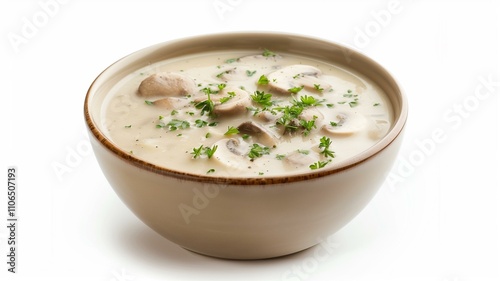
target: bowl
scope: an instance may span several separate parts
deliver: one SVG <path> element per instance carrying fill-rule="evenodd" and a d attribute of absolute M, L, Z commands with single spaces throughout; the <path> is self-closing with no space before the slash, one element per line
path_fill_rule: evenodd
<path fill-rule="evenodd" d="M 364 209 L 376 193 L 388 174 L 397 156 L 401 144 L 408 111 L 407 101 L 401 87 L 391 74 L 375 61 L 357 51 L 340 44 L 317 38 L 295 34 L 266 32 L 241 32 L 203 35 L 160 43 L 137 51 L 117 61 L 102 72 L 89 87 L 84 104 L 84 115 L 94 153 L 103 173 L 118 196 L 137 217 L 156 232 L 172 242 L 188 250 L 209 256 L 231 259 L 260 259 L 277 257 L 294 253 L 316 245 L 343 227 Z M 285 52 L 336 64 L 363 74 L 379 86 L 385 93 L 392 104 L 394 121 L 387 134 L 374 145 L 353 157 L 324 169 L 293 175 L 252 178 L 207 176 L 170 170 L 142 160 L 118 147 L 106 134 L 103 125 L 102 114 L 104 101 L 111 88 L 128 74 L 154 62 L 207 51 L 260 49 L 265 48 L 279 52 Z"/>

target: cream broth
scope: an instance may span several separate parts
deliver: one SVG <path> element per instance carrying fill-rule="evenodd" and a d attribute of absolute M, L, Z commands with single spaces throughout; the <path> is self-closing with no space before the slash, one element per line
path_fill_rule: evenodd
<path fill-rule="evenodd" d="M 129 75 L 114 87 L 108 98 L 103 116 L 108 137 L 122 149 L 138 158 L 169 169 L 196 174 L 227 177 L 261 177 L 301 173 L 319 169 L 326 169 L 369 148 L 385 135 L 393 122 L 392 107 L 388 99 L 378 86 L 360 75 L 337 66 L 302 57 L 265 50 L 228 53 L 207 53 L 154 63 Z"/>

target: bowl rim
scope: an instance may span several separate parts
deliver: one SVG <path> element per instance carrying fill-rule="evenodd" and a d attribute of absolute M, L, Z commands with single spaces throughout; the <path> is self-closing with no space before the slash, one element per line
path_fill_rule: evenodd
<path fill-rule="evenodd" d="M 294 33 L 266 31 L 243 31 L 239 32 L 223 32 L 189 36 L 162 42 L 151 45 L 129 54 L 117 60 L 104 69 L 93 81 L 87 91 L 84 102 L 84 115 L 85 123 L 90 134 L 102 145 L 115 156 L 126 162 L 144 170 L 161 175 L 184 180 L 215 184 L 238 185 L 266 185 L 288 183 L 315 179 L 342 172 L 352 168 L 372 158 L 390 146 L 403 132 L 408 116 L 408 100 L 401 85 L 389 71 L 373 59 L 359 51 L 340 43 L 312 36 Z M 100 131 L 99 127 L 94 121 L 91 115 L 91 108 L 90 104 L 98 83 L 108 71 L 127 58 L 155 48 L 161 48 L 179 42 L 186 42 L 190 40 L 210 40 L 218 36 L 230 37 L 253 36 L 269 36 L 271 35 L 304 40 L 325 43 L 359 57 L 385 72 L 387 76 L 397 88 L 400 101 L 399 114 L 394 116 L 395 121 L 392 127 L 386 135 L 369 148 L 353 156 L 327 168 L 314 170 L 302 173 L 279 176 L 244 177 L 228 177 L 198 174 L 174 170 L 143 160 L 121 149 Z M 391 99 L 394 109 L 394 101 Z"/>

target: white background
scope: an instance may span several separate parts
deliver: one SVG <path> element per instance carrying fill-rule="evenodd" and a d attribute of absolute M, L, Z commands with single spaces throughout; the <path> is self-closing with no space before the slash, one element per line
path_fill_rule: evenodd
<path fill-rule="evenodd" d="M 124 281 L 139 280 L 377 280 L 478 281 L 500 280 L 499 102 L 500 14 L 498 1 L 391 1 L 387 0 L 371 1 L 272 1 L 231 0 L 163 1 L 0 1 L 1 95 L 1 177 L 0 216 L 5 222 L 0 229 L 0 280 L 81 280 Z M 284 258 L 250 262 L 218 260 L 188 252 L 164 239 L 145 226 L 127 209 L 110 188 L 88 146 L 83 117 L 83 100 L 90 83 L 105 67 L 131 52 L 156 43 L 198 34 L 242 30 L 282 31 L 309 35 L 346 44 L 365 53 L 381 63 L 401 82 L 410 100 L 410 115 L 401 155 L 388 180 L 365 210 L 349 224 L 331 237 L 336 246 L 324 261 L 314 257 L 315 248 Z M 8 164 L 18 167 L 18 274 L 7 273 L 6 182 Z M 490 80 L 488 88 L 480 82 Z"/>

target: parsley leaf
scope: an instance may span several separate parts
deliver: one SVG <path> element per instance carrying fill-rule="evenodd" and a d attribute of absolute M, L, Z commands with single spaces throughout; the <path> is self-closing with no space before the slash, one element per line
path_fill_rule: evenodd
<path fill-rule="evenodd" d="M 310 169 L 313 170 L 319 169 L 325 167 L 330 161 L 331 163 L 331 159 L 327 161 L 318 161 L 314 163 L 309 166 Z"/>
<path fill-rule="evenodd" d="M 168 126 L 170 131 L 174 131 L 178 129 L 186 129 L 190 127 L 190 123 L 186 121 L 177 119 L 174 119 L 172 120 L 166 124 L 167 128 Z"/>
<path fill-rule="evenodd" d="M 257 103 L 265 107 L 271 106 L 273 104 L 271 100 L 272 96 L 272 94 L 267 94 L 263 91 L 255 91 L 254 94 L 251 95 L 252 100 Z"/>
<path fill-rule="evenodd" d="M 209 159 L 213 156 L 216 151 L 218 147 L 219 146 L 215 145 L 211 148 L 209 147 L 205 147 L 204 150 L 205 150 L 204 152 L 207 156 Z"/>
<path fill-rule="evenodd" d="M 228 92 L 228 94 L 227 92 L 228 96 L 221 98 L 220 101 L 221 104 L 225 103 L 230 100 L 236 95 L 234 91 L 232 92 Z"/>
<path fill-rule="evenodd" d="M 296 94 L 301 91 L 304 87 L 305 86 L 302 86 L 298 87 L 293 87 L 289 89 L 288 88 L 288 92 L 295 94 Z"/>
<path fill-rule="evenodd" d="M 229 126 L 227 131 L 223 134 L 226 136 L 232 135 L 234 134 L 238 134 L 239 132 L 238 128 L 232 127 L 234 126 Z"/>
<path fill-rule="evenodd" d="M 201 110 L 201 116 L 203 116 L 206 112 L 209 116 L 213 117 L 214 115 L 213 111 L 214 109 L 214 104 L 210 97 L 210 94 L 206 95 L 208 96 L 207 100 L 206 100 L 199 102 L 195 105 L 196 108 Z"/>
<path fill-rule="evenodd" d="M 246 75 L 249 77 L 253 76 L 256 72 L 254 69 L 254 71 L 246 70 Z"/>
<path fill-rule="evenodd" d="M 258 80 L 257 83 L 259 85 L 265 85 L 269 84 L 270 81 L 269 80 L 265 75 L 261 75 Z"/>
<path fill-rule="evenodd" d="M 267 49 L 264 49 L 263 53 L 261 54 L 265 57 L 275 57 L 277 54 L 274 52 Z"/>
<path fill-rule="evenodd" d="M 196 119 L 198 120 L 195 120 L 195 126 L 199 128 L 203 127 L 208 125 L 208 122 L 205 121 L 200 119 Z"/>
<path fill-rule="evenodd" d="M 254 143 L 252 146 L 250 151 L 248 155 L 249 157 L 249 158 L 253 159 L 261 157 L 270 153 L 270 148 L 265 146 L 261 146 L 258 144 Z"/>
<path fill-rule="evenodd" d="M 325 136 L 323 136 L 320 140 L 319 148 L 323 150 L 319 153 L 327 157 L 335 158 L 334 153 L 331 149 L 330 151 L 330 146 L 332 143 L 331 139 Z"/>

